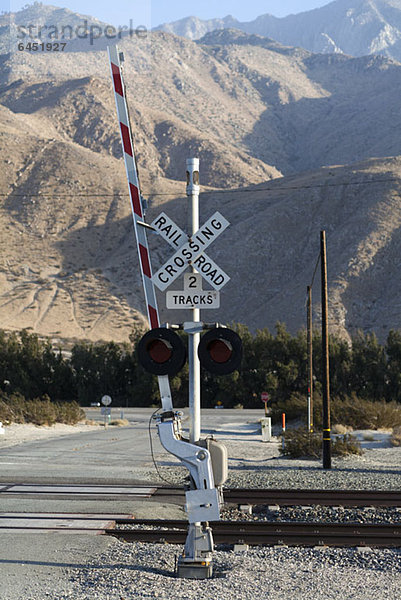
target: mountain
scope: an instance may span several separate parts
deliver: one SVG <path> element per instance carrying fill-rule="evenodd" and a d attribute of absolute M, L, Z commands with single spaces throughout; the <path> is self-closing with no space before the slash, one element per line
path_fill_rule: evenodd
<path fill-rule="evenodd" d="M 5 12 L 0 15 L 0 53 L 15 52 L 18 41 L 35 40 L 57 41 L 63 35 L 68 38 L 74 38 L 85 35 L 85 31 L 90 31 L 90 28 L 100 28 L 103 32 L 107 24 L 93 17 L 76 13 L 71 10 L 37 2 L 25 5 L 19 12 Z M 47 39 L 48 35 L 52 37 Z"/>
<path fill-rule="evenodd" d="M 341 54 L 315 54 L 254 34 L 228 29 L 207 33 L 199 43 L 162 32 L 152 32 L 145 38 L 126 35 L 118 44 L 125 57 L 124 71 L 143 195 L 151 201 L 147 216 L 149 222 L 163 210 L 186 230 L 185 158 L 200 156 L 201 223 L 218 209 L 232 224 L 207 252 L 232 279 L 222 291 L 221 310 L 204 313 L 208 320 L 245 322 L 252 328 L 273 327 L 277 320 L 285 321 L 293 333 L 303 325 L 306 286 L 310 283 L 318 252 L 320 229 L 327 230 L 331 329 L 346 337 L 359 328 L 375 331 L 381 340 L 390 328 L 401 327 L 401 309 L 395 300 L 399 295 L 397 271 L 399 250 L 401 158 L 399 99 L 401 64 L 387 57 L 370 56 L 354 58 Z M 13 52 L 0 54 L 0 327 L 13 330 L 25 327 L 52 338 L 126 341 L 135 323 L 144 323 L 144 302 L 107 55 L 105 38 L 96 40 L 89 48 L 84 39 L 73 39 L 62 53 Z M 154 271 L 170 257 L 171 250 L 158 236 L 149 235 Z M 158 294 L 162 320 L 182 321 L 187 315 L 165 311 L 165 294 Z M 319 320 L 318 293 L 314 287 L 316 324 Z M 181 289 L 180 279 L 172 288 Z"/>
<path fill-rule="evenodd" d="M 401 154 L 401 141 L 397 132 L 401 124 L 398 103 L 401 75 L 400 65 L 391 59 L 376 56 L 353 58 L 342 55 L 316 55 L 301 49 L 284 46 L 270 39 L 233 30 L 221 30 L 206 35 L 200 44 L 161 32 L 150 33 L 147 40 L 124 38 L 119 45 L 125 54 L 125 72 L 132 116 L 137 124 L 136 133 L 139 162 L 153 176 L 181 180 L 186 156 L 199 153 L 203 158 L 202 183 L 209 186 L 230 187 L 245 185 L 330 164 L 344 164 L 368 158 Z M 114 99 L 110 92 L 109 67 L 105 51 L 96 47 L 91 51 L 71 51 L 50 56 L 20 52 L 4 59 L 0 72 L 0 102 L 11 110 L 23 113 L 39 112 L 70 139 L 98 152 L 121 156 L 119 134 L 115 127 Z"/>
<path fill-rule="evenodd" d="M 214 30 L 228 28 L 235 28 L 244 32 L 272 38 L 286 45 L 301 47 L 315 53 L 342 53 L 354 56 L 362 56 L 370 54 L 382 54 L 397 60 L 401 60 L 401 0 L 336 0 L 320 8 L 280 18 L 267 14 L 262 15 L 249 22 L 240 22 L 231 16 L 221 19 L 202 20 L 195 17 L 188 17 L 172 23 L 159 25 L 159 29 L 195 40 Z"/>
<path fill-rule="evenodd" d="M 222 19 L 218 19 L 220 18 L 203 20 L 195 16 L 188 17 L 169 23 L 164 23 L 154 28 L 154 31 L 163 31 L 193 40 L 199 39 L 209 32 L 222 29 L 241 29 L 241 23 L 236 19 L 230 15 L 229 15 Z"/>

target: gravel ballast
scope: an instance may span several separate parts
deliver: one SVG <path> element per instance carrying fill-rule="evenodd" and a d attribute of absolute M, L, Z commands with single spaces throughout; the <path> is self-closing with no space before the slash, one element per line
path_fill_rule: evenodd
<path fill-rule="evenodd" d="M 137 543 L 127 544 L 117 542 L 85 570 L 69 570 L 73 591 L 60 596 L 60 600 L 71 599 L 127 600 L 133 598 L 157 598 L 165 600 L 176 598 L 187 600 L 241 600 L 272 599 L 277 600 L 323 598 L 328 600 L 353 599 L 358 600 L 398 600 L 401 581 L 401 553 L 396 550 L 374 550 L 361 552 L 355 549 L 267 547 L 237 552 L 230 550 L 217 550 L 214 554 L 214 577 L 209 580 L 198 581 L 175 578 L 173 574 L 175 558 L 182 550 L 181 546 Z"/>

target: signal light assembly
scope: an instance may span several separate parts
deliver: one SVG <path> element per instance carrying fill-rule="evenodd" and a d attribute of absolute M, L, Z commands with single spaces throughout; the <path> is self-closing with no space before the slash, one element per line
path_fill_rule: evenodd
<path fill-rule="evenodd" d="M 138 358 L 140 363 L 146 371 L 155 375 L 168 375 L 173 376 L 181 370 L 186 361 L 186 349 L 180 337 L 170 329 L 162 328 L 154 328 L 145 334 L 141 339 L 138 345 Z"/>
<path fill-rule="evenodd" d="M 143 368 L 148 372 L 155 375 L 167 375 L 174 376 L 181 370 L 186 361 L 186 349 L 182 340 L 175 332 L 167 328 L 154 328 L 143 336 L 138 345 L 138 359 Z M 202 367 L 213 374 L 222 375 L 230 373 L 240 368 L 242 356 L 242 341 L 238 334 L 232 330 L 224 327 L 214 327 L 202 336 L 198 349 L 198 355 Z"/>
<path fill-rule="evenodd" d="M 240 366 L 242 355 L 242 343 L 241 339 L 237 333 L 227 328 L 218 327 L 208 331 L 202 337 L 198 347 L 198 354 L 202 367 L 211 373 L 219 375 L 227 374 L 237 370 Z"/>

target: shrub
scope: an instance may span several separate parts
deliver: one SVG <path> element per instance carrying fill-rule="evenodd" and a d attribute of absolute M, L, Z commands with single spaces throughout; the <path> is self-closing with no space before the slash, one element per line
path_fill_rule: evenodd
<path fill-rule="evenodd" d="M 348 428 L 357 429 L 373 429 L 390 428 L 401 425 L 401 406 L 395 402 L 369 401 L 360 398 L 354 394 L 343 399 L 337 398 L 331 398 L 331 422 L 335 425 L 340 423 Z M 274 423 L 280 422 L 282 412 L 286 414 L 287 421 L 299 419 L 306 423 L 307 413 L 307 397 L 300 394 L 292 394 L 289 400 L 276 402 L 272 406 L 272 419 Z M 314 427 L 322 428 L 322 398 L 316 393 L 313 400 Z"/>
<path fill-rule="evenodd" d="M 61 402 L 55 404 L 56 410 L 56 418 L 57 422 L 68 424 L 75 424 L 84 419 L 85 419 L 85 412 L 79 405 L 75 400 L 71 402 Z"/>
<path fill-rule="evenodd" d="M 42 399 L 38 399 L 28 400 L 25 402 L 24 415 L 25 422 L 40 425 L 45 425 L 49 426 L 54 424 L 57 419 L 57 411 L 55 405 L 51 403 L 50 399 L 47 396 Z"/>
<path fill-rule="evenodd" d="M 322 439 L 320 434 L 316 433 L 309 433 L 307 429 L 303 427 L 287 430 L 284 434 L 284 448 L 280 447 L 280 452 L 284 455 L 294 458 L 306 457 L 315 458 L 319 458 L 321 454 Z"/>
<path fill-rule="evenodd" d="M 280 452 L 284 455 L 294 458 L 320 458 L 322 455 L 322 437 L 321 433 L 309 433 L 305 427 L 293 429 L 287 430 L 284 435 L 284 448 L 280 447 Z M 362 450 L 360 445 L 355 437 L 349 434 L 337 437 L 332 440 L 331 451 L 332 456 L 345 456 L 351 454 L 362 455 Z"/>
<path fill-rule="evenodd" d="M 125 426 L 129 426 L 130 424 L 129 420 L 125 419 L 116 419 L 110 422 L 109 425 L 112 426 L 122 427 Z"/>
<path fill-rule="evenodd" d="M 359 442 L 356 437 L 349 434 L 344 434 L 346 435 L 336 437 L 332 442 L 332 456 L 347 456 L 351 454 L 362 455 L 363 451 L 361 447 Z"/>
<path fill-rule="evenodd" d="M 71 402 L 53 403 L 48 396 L 29 400 L 18 394 L 14 394 L 10 396 L 2 395 L 0 398 L 0 419 L 4 424 L 17 423 L 33 423 L 37 425 L 52 425 L 57 422 L 68 424 L 74 424 L 85 418 L 85 413 L 76 401 Z"/>
<path fill-rule="evenodd" d="M 281 417 L 282 413 L 286 413 L 286 420 L 289 421 L 296 420 L 300 418 L 306 422 L 307 408 L 307 402 L 306 397 L 297 393 L 293 393 L 289 399 L 289 400 L 272 403 L 271 412 L 272 422 L 275 423 L 281 422 Z"/>
<path fill-rule="evenodd" d="M 333 434 L 338 434 L 343 435 L 353 430 L 353 428 L 342 424 L 334 424 L 331 429 Z"/>
<path fill-rule="evenodd" d="M 24 397 L 18 394 L 13 394 L 9 397 L 3 393 L 0 398 L 0 420 L 6 425 L 12 423 L 24 423 L 24 409 L 25 401 Z"/>
<path fill-rule="evenodd" d="M 375 429 L 386 428 L 401 425 L 401 407 L 394 402 L 387 403 L 383 401 L 375 402 L 362 399 L 353 394 L 344 400 L 335 399 L 332 404 L 332 409 L 331 413 L 333 422 L 340 422 L 357 429 Z"/>

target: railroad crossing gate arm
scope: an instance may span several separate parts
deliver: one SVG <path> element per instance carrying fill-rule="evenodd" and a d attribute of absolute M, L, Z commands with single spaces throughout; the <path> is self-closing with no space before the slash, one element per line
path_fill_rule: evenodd
<path fill-rule="evenodd" d="M 129 116 L 119 52 L 117 46 L 109 46 L 108 51 L 112 78 L 121 137 L 124 160 L 128 182 L 134 228 L 141 271 L 149 324 L 151 329 L 159 327 L 160 323 L 155 289 L 152 279 L 150 256 L 145 227 L 141 226 L 144 219 L 143 209 L 135 158 L 133 142 Z M 158 382 L 163 410 L 167 412 L 173 410 L 171 393 L 168 376 L 158 376 Z"/>

